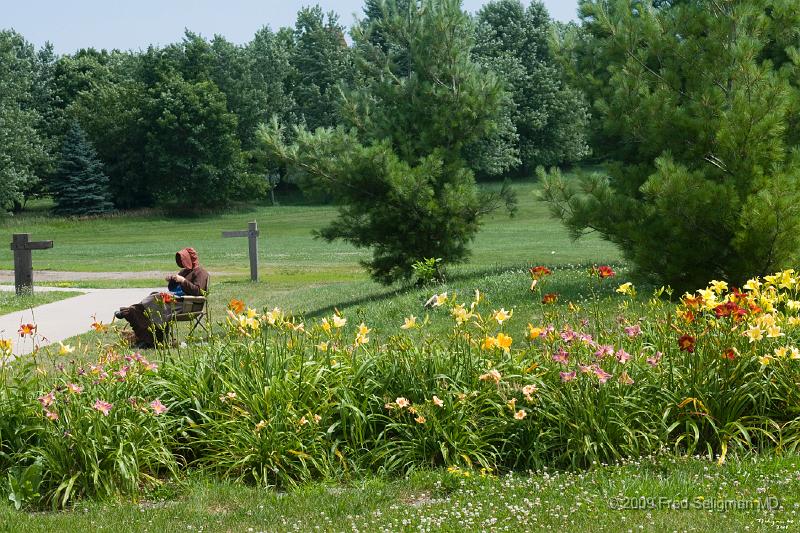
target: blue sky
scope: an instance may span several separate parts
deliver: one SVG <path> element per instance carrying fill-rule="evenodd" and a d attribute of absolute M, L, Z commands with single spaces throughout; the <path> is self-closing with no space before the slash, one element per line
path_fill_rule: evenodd
<path fill-rule="evenodd" d="M 247 43 L 258 28 L 267 25 L 276 28 L 293 24 L 295 14 L 300 7 L 317 3 L 327 10 L 335 10 L 346 25 L 352 21 L 355 14 L 361 15 L 362 0 L 169 0 L 0 0 L 0 28 L 14 28 L 37 46 L 48 40 L 53 43 L 58 53 L 69 53 L 84 47 L 132 49 L 146 48 L 148 44 L 166 44 L 180 40 L 185 27 L 209 37 L 219 33 L 236 43 Z M 544 0 L 553 18 L 565 21 L 575 18 L 578 0 Z M 476 11 L 486 0 L 464 0 L 465 9 Z"/>

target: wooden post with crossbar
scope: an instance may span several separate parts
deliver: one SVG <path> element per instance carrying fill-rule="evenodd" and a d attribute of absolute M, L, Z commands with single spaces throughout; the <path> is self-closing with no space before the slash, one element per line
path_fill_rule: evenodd
<path fill-rule="evenodd" d="M 248 229 L 241 231 L 222 231 L 222 238 L 248 237 L 249 247 L 249 255 L 251 278 L 252 281 L 258 281 L 258 242 L 259 232 L 257 222 L 255 221 L 248 223 Z"/>
<path fill-rule="evenodd" d="M 48 241 L 30 242 L 30 234 L 25 233 L 23 234 L 13 234 L 12 238 L 11 249 L 14 254 L 15 288 L 17 295 L 28 294 L 33 293 L 33 279 L 32 250 L 48 249 L 53 247 L 53 240 Z"/>

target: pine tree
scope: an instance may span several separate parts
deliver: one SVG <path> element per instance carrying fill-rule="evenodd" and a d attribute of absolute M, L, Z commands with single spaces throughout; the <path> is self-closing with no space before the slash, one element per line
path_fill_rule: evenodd
<path fill-rule="evenodd" d="M 102 165 L 84 131 L 77 123 L 73 123 L 67 133 L 63 145 L 61 157 L 51 188 L 56 204 L 55 213 L 64 216 L 86 216 L 107 213 L 114 208 L 109 199 L 109 180 L 102 170 Z"/>
<path fill-rule="evenodd" d="M 280 128 L 266 128 L 260 133 L 269 151 L 299 174 L 301 187 L 326 191 L 341 205 L 338 219 L 318 233 L 327 240 L 341 239 L 374 252 L 371 261 L 364 263 L 376 280 L 388 283 L 411 276 L 415 261 L 440 257 L 446 265 L 466 260 L 470 242 L 478 231 L 481 217 L 498 206 L 499 198 L 481 196 L 467 162 L 468 148 L 495 128 L 506 95 L 499 80 L 473 60 L 471 53 L 473 32 L 470 19 L 457 0 L 420 0 L 407 9 L 397 9 L 395 2 L 385 3 L 392 11 L 354 31 L 356 64 L 359 69 L 354 88 L 345 92 L 340 105 L 345 125 L 336 129 L 298 130 L 294 146 L 285 146 Z"/>
<path fill-rule="evenodd" d="M 582 0 L 582 34 L 573 54 L 593 104 L 595 151 L 608 159 L 607 174 L 584 175 L 578 182 L 562 179 L 556 174 L 547 179 L 546 197 L 575 236 L 593 230 L 620 246 L 639 273 L 681 289 L 698 288 L 714 278 L 740 284 L 755 275 L 763 275 L 786 266 L 795 266 L 800 254 L 800 154 L 796 124 L 800 121 L 800 63 L 797 52 L 797 29 L 800 25 L 800 8 L 795 0 L 740 0 L 720 3 L 701 0 L 651 3 L 631 0 Z"/>

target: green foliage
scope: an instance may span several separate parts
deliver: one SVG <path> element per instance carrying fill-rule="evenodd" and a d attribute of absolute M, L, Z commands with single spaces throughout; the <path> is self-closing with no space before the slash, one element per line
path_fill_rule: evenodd
<path fill-rule="evenodd" d="M 293 113 L 309 130 L 313 131 L 320 127 L 333 127 L 340 123 L 337 108 L 339 83 L 351 81 L 354 73 L 350 50 L 346 43 L 344 27 L 339 23 L 337 15 L 332 12 L 325 15 L 319 6 L 303 7 L 298 13 L 294 30 L 283 30 L 282 38 L 284 45 L 289 51 L 289 62 L 291 69 L 287 81 L 295 106 Z"/>
<path fill-rule="evenodd" d="M 511 94 L 512 105 L 508 111 L 508 119 L 512 124 L 518 138 L 518 151 L 523 169 L 528 173 L 540 165 L 551 166 L 577 162 L 589 153 L 584 133 L 588 125 L 588 111 L 582 94 L 565 83 L 565 77 L 551 50 L 552 24 L 544 5 L 538 1 L 532 2 L 526 9 L 519 0 L 496 0 L 483 6 L 477 15 L 475 57 L 500 75 Z"/>
<path fill-rule="evenodd" d="M 108 178 L 103 172 L 102 166 L 93 147 L 78 124 L 74 123 L 65 137 L 60 160 L 50 186 L 56 204 L 54 212 L 66 216 L 86 216 L 103 214 L 113 210 L 108 187 Z"/>
<path fill-rule="evenodd" d="M 33 46 L 26 42 L 23 37 L 15 32 L 3 30 L 0 33 L 0 213 L 23 204 L 27 191 L 33 191 L 39 180 L 36 174 L 37 169 L 48 158 L 45 142 L 37 129 L 40 124 L 41 116 L 37 110 L 34 92 L 36 86 L 37 64 Z"/>
<path fill-rule="evenodd" d="M 444 263 L 458 263 L 468 256 L 468 244 L 476 234 L 481 216 L 497 207 L 498 197 L 479 198 L 474 179 L 465 162 L 470 145 L 493 130 L 505 95 L 497 78 L 481 69 L 471 58 L 472 35 L 470 22 L 457 0 L 442 3 L 424 2 L 413 9 L 387 11 L 381 19 L 360 26 L 354 34 L 358 71 L 357 84 L 344 94 L 341 106 L 346 125 L 335 130 L 297 131 L 294 146 L 285 146 L 282 131 L 276 124 L 262 130 L 262 138 L 275 157 L 298 171 L 298 179 L 305 190 L 324 191 L 342 204 L 339 218 L 318 234 L 328 240 L 341 239 L 373 250 L 373 259 L 365 264 L 375 279 L 385 283 L 409 277 L 413 272 L 411 265 L 420 257 L 441 257 Z"/>
<path fill-rule="evenodd" d="M 683 288 L 699 284 L 708 277 L 720 277 L 739 283 L 755 274 L 763 274 L 795 261 L 799 246 L 800 159 L 796 124 L 800 117 L 796 31 L 800 18 L 796 3 L 780 1 L 718 4 L 705 2 L 676 2 L 654 7 L 644 3 L 621 0 L 612 2 L 581 1 L 583 27 L 578 37 L 571 35 L 572 49 L 566 54 L 575 60 L 582 85 L 593 102 L 595 151 L 609 157 L 608 177 L 584 176 L 577 182 L 567 183 L 555 173 L 548 178 L 546 198 L 576 236 L 587 230 L 597 231 L 622 248 L 643 275 Z"/>
<path fill-rule="evenodd" d="M 149 100 L 143 114 L 150 126 L 147 130 L 145 148 L 147 154 L 145 168 L 152 184 L 154 196 L 159 204 L 172 209 L 190 210 L 196 207 L 208 207 L 224 205 L 234 196 L 241 184 L 237 180 L 241 167 L 241 148 L 236 134 L 237 118 L 227 110 L 225 96 L 211 81 L 192 82 L 183 79 L 178 75 L 167 74 L 148 91 Z"/>
<path fill-rule="evenodd" d="M 423 285 L 439 281 L 443 281 L 443 274 L 441 271 L 441 258 L 428 258 L 416 262 L 412 264 L 412 268 L 417 279 L 417 285 Z"/>

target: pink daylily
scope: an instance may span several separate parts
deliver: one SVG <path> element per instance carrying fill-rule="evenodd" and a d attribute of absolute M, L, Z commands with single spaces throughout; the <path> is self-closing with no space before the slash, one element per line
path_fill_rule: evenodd
<path fill-rule="evenodd" d="M 153 411 L 155 415 L 160 415 L 166 412 L 168 409 L 158 398 L 149 404 Z"/>
<path fill-rule="evenodd" d="M 623 349 L 619 349 L 615 354 L 615 356 L 619 362 L 623 364 L 630 360 L 632 356 Z"/>
<path fill-rule="evenodd" d="M 574 371 L 570 371 L 572 372 L 560 372 L 560 376 L 562 381 L 564 382 L 568 382 L 573 380 L 576 376 L 576 372 Z"/>
<path fill-rule="evenodd" d="M 101 412 L 104 416 L 108 416 L 110 411 L 114 405 L 110 403 L 96 398 L 96 401 L 93 406 L 93 408 Z"/>

